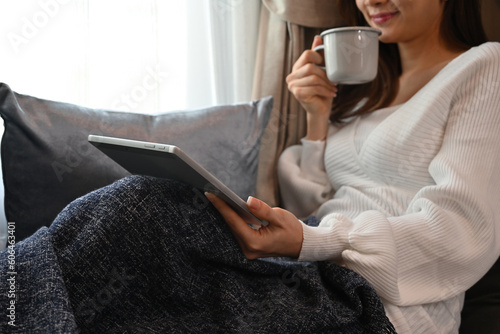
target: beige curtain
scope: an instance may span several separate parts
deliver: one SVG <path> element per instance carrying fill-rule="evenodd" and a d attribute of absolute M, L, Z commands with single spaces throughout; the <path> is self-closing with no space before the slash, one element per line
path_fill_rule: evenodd
<path fill-rule="evenodd" d="M 263 0 L 261 14 L 257 58 L 254 81 L 253 97 L 258 98 L 270 95 L 274 96 L 274 106 L 271 119 L 262 140 L 256 196 L 273 206 L 279 205 L 279 194 L 276 171 L 276 164 L 280 154 L 287 147 L 297 143 L 305 134 L 305 113 L 298 103 L 288 91 L 285 80 L 286 76 L 291 72 L 292 66 L 305 49 L 310 48 L 314 36 L 323 30 L 344 24 L 336 11 L 336 1 L 330 0 Z"/>

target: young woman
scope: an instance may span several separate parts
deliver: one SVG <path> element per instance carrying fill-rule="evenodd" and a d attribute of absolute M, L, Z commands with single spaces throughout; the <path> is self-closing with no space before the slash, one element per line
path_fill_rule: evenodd
<path fill-rule="evenodd" d="M 384 303 L 386 313 L 399 333 L 454 333 L 458 331 L 464 294 L 495 262 L 500 254 L 500 176 L 500 44 L 487 42 L 481 24 L 479 0 L 340 0 L 339 5 L 352 25 L 369 25 L 381 30 L 381 51 L 378 77 L 372 83 L 355 86 L 334 86 L 319 66 L 323 60 L 320 54 L 310 50 L 304 52 L 287 78 L 289 88 L 307 112 L 307 134 L 300 146 L 291 147 L 282 154 L 279 166 L 280 184 L 284 207 L 299 217 L 317 216 L 321 221 L 317 228 L 303 224 L 287 211 L 272 209 L 252 198 L 249 206 L 262 218 L 271 222 L 268 229 L 251 231 L 219 201 L 214 202 L 226 219 L 248 258 L 275 255 L 293 256 L 302 261 L 334 261 L 358 272 L 372 284 Z M 314 39 L 313 48 L 321 43 L 321 38 Z"/>
<path fill-rule="evenodd" d="M 15 328 L 0 320 L 0 332 L 187 333 L 391 333 L 433 332 L 457 333 L 464 292 L 486 272 L 500 255 L 500 207 L 500 146 L 500 45 L 483 42 L 477 0 L 361 0 L 353 1 L 339 0 L 339 6 L 354 25 L 368 24 L 382 30 L 379 75 L 373 83 L 359 86 L 334 87 L 319 67 L 323 57 L 307 50 L 297 62 L 287 80 L 291 91 L 308 111 L 308 132 L 301 145 L 285 150 L 278 165 L 285 209 L 271 208 L 254 197 L 248 200 L 250 211 L 270 224 L 258 230 L 252 229 L 221 200 L 207 193 L 210 203 L 202 201 L 200 192 L 172 181 L 132 176 L 78 199 L 61 212 L 52 225 L 15 246 L 16 262 L 15 285 L 7 266 L 0 266 L 0 280 L 15 288 L 16 299 L 8 300 L 8 293 L 0 293 L 0 304 L 14 308 Z M 1 252 L 0 263 L 7 263 L 8 253 Z M 257 259 L 266 257 L 283 257 L 287 259 Z"/>

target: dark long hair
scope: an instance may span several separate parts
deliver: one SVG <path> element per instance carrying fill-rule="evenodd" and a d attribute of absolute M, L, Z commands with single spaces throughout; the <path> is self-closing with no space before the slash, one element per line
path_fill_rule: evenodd
<path fill-rule="evenodd" d="M 332 108 L 331 121 L 337 123 L 343 123 L 350 117 L 367 113 L 388 105 L 393 101 L 399 89 L 399 77 L 401 73 L 401 62 L 397 44 L 380 43 L 378 73 L 376 79 L 369 83 L 358 85 L 338 85 L 338 96 Z M 443 40 L 451 49 L 463 51 L 486 42 L 487 38 L 482 25 L 481 16 L 481 0 L 448 0 L 445 4 L 442 23 L 440 28 Z M 359 11 L 354 0 L 337 0 L 338 8 L 348 25 L 357 26 L 368 26 L 363 14 Z"/>

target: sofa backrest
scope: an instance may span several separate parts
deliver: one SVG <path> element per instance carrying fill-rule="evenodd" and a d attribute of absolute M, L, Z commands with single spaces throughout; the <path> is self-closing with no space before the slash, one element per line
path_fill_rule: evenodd
<path fill-rule="evenodd" d="M 46 100 L 15 93 L 5 84 L 0 84 L 0 114 L 3 119 L 5 129 L 1 145 L 1 157 L 5 198 L 0 215 L 5 207 L 6 220 L 15 223 L 16 242 L 24 239 L 41 227 L 49 225 L 59 212 L 73 200 L 97 188 L 107 185 L 129 173 L 97 149 L 88 143 L 88 135 L 93 134 L 170 144 L 178 146 L 191 156 L 241 197 L 245 198 L 253 194 L 255 188 L 261 138 L 272 109 L 273 99 L 268 97 L 246 103 L 150 115 L 86 108 L 70 104 Z"/>

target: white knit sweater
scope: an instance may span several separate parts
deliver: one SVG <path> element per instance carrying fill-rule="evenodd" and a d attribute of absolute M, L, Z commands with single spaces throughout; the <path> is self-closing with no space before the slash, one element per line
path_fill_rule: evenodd
<path fill-rule="evenodd" d="M 301 145 L 288 148 L 279 160 L 279 177 L 284 207 L 301 217 L 313 214 L 322 219 L 319 227 L 304 226 L 302 251 L 299 260 L 331 260 L 344 264 L 366 278 L 382 298 L 387 314 L 399 333 L 458 333 L 464 292 L 485 274 L 500 255 L 500 43 L 487 43 L 470 50 L 453 60 L 410 100 L 400 106 L 383 109 L 359 118 L 340 128 L 331 127 L 326 143 L 303 140 Z"/>

